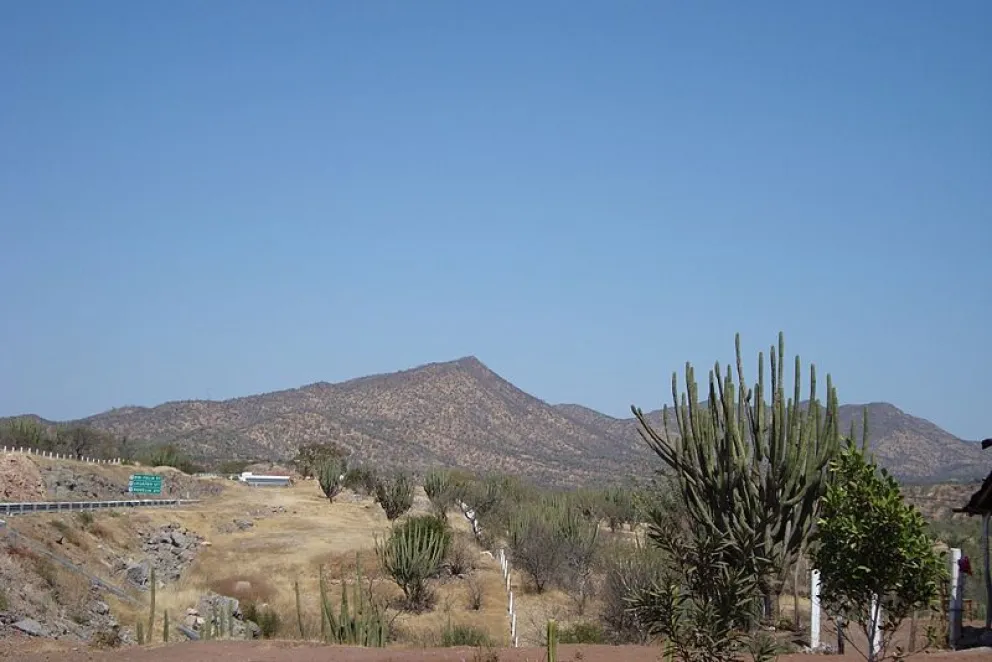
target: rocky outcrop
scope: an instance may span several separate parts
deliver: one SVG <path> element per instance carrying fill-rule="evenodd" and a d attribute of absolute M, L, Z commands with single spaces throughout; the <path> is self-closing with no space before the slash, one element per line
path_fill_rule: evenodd
<path fill-rule="evenodd" d="M 157 584 L 162 586 L 179 580 L 183 572 L 193 561 L 199 548 L 204 541 L 202 537 L 176 523 L 172 523 L 153 532 L 149 535 L 143 536 L 142 548 L 147 556 L 139 561 L 130 560 L 117 570 L 123 571 L 127 583 L 142 590 L 149 589 L 152 567 L 155 571 Z"/>
<path fill-rule="evenodd" d="M 27 455 L 11 454 L 0 454 L 0 500 L 14 502 L 43 500 L 46 493 L 46 487 L 41 474 L 36 464 Z"/>
<path fill-rule="evenodd" d="M 238 599 L 210 592 L 201 597 L 196 608 L 187 609 L 184 625 L 198 634 L 202 637 L 205 631 L 209 628 L 213 636 L 222 638 L 245 639 L 256 639 L 261 637 L 261 630 L 255 622 L 246 619 Z"/>

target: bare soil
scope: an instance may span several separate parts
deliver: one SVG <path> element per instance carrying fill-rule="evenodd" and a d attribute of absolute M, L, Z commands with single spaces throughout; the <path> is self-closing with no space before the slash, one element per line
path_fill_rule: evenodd
<path fill-rule="evenodd" d="M 68 648 L 45 645 L 46 650 L 32 652 L 26 647 L 15 646 L 0 650 L 0 658 L 29 662 L 345 662 L 486 662 L 490 660 L 502 662 L 539 662 L 547 658 L 544 648 L 476 649 L 466 647 L 433 649 L 413 648 L 373 649 L 267 641 L 263 642 L 204 642 L 140 648 L 133 647 L 114 651 L 102 651 L 84 647 Z M 640 646 L 567 645 L 559 648 L 559 659 L 565 662 L 580 660 L 584 662 L 657 662 L 660 658 L 660 648 Z M 974 662 L 992 660 L 992 648 L 912 655 L 909 660 L 932 660 L 936 662 Z M 795 654 L 780 657 L 779 662 L 805 662 L 818 659 L 824 662 L 852 662 L 863 659 L 857 653 L 849 652 L 843 656 L 832 656 Z"/>

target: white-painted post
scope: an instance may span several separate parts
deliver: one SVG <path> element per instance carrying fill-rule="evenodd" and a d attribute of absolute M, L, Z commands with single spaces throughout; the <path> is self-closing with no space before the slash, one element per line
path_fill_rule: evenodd
<path fill-rule="evenodd" d="M 519 647 L 519 638 L 516 636 L 514 636 L 514 640 L 513 643 L 514 647 Z"/>
<path fill-rule="evenodd" d="M 514 601 L 512 589 L 509 593 L 508 612 L 512 614 L 513 612 L 513 605 Z"/>
<path fill-rule="evenodd" d="M 506 577 L 506 590 L 509 592 L 511 589 L 511 579 L 509 573 L 508 573 Z"/>
<path fill-rule="evenodd" d="M 811 570 L 810 587 L 811 614 L 810 617 L 810 648 L 815 652 L 819 650 L 820 646 L 821 611 L 820 594 L 820 573 L 818 569 Z"/>
<path fill-rule="evenodd" d="M 870 611 L 870 619 L 872 619 L 873 632 L 872 643 L 872 647 L 874 654 L 871 659 L 876 659 L 882 648 L 882 609 L 877 596 L 873 596 Z"/>
<path fill-rule="evenodd" d="M 959 562 L 961 558 L 961 550 L 957 548 L 949 549 L 950 565 L 949 572 L 950 576 L 949 607 L 948 621 L 949 627 L 949 642 L 952 649 L 956 647 L 960 638 L 962 609 L 961 598 Z"/>
<path fill-rule="evenodd" d="M 515 638 L 516 636 L 516 614 L 514 613 L 511 618 L 511 638 Z"/>

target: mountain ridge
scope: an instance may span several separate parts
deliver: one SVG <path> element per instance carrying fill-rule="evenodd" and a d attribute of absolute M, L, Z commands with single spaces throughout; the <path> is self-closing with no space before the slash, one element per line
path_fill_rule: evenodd
<path fill-rule="evenodd" d="M 608 481 L 622 476 L 647 475 L 661 463 L 638 436 L 635 418 L 616 418 L 579 404 L 551 404 L 518 388 L 472 354 L 448 361 L 426 363 L 402 370 L 357 377 L 335 383 L 320 381 L 298 387 L 222 400 L 174 400 L 151 407 L 127 405 L 69 422 L 88 425 L 107 432 L 162 443 L 175 443 L 198 459 L 287 459 L 304 443 L 335 442 L 353 452 L 357 461 L 419 469 L 438 464 L 522 474 L 540 482 L 561 485 Z M 877 457 L 895 475 L 912 480 L 983 477 L 988 469 L 978 445 L 958 438 L 925 419 L 915 417 L 886 402 L 840 406 L 840 427 L 845 432 L 852 422 L 860 429 L 861 410 L 868 407 L 870 438 Z M 651 425 L 661 426 L 661 409 L 646 413 Z M 61 423 L 36 417 L 47 425 Z"/>

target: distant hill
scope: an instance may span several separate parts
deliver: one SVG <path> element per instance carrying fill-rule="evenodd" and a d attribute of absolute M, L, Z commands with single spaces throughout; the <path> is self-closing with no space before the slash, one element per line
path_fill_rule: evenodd
<path fill-rule="evenodd" d="M 979 444 L 958 438 L 929 421 L 906 413 L 889 403 L 871 403 L 864 405 L 841 405 L 838 411 L 840 432 L 847 434 L 853 422 L 858 436 L 862 431 L 863 412 L 867 409 L 868 414 L 870 446 L 880 464 L 904 481 L 927 482 L 947 480 L 968 481 L 984 477 L 992 468 L 992 451 L 983 454 Z M 639 438 L 637 430 L 639 423 L 633 418 L 617 419 L 580 405 L 566 404 L 556 406 L 560 411 L 613 438 Z M 655 410 L 645 415 L 657 431 L 662 429 L 662 410 Z M 669 425 L 671 433 L 675 432 L 673 419 Z"/>
<path fill-rule="evenodd" d="M 221 401 L 174 401 L 154 407 L 123 407 L 77 421 L 114 434 L 151 441 L 176 443 L 198 460 L 245 459 L 287 460 L 301 444 L 332 441 L 352 450 L 358 461 L 420 469 L 437 464 L 520 474 L 546 484 L 588 484 L 634 475 L 646 476 L 660 464 L 638 435 L 634 418 L 617 419 L 579 405 L 551 405 L 517 388 L 472 356 L 453 361 L 430 364 L 399 372 L 369 376 L 334 384 L 321 382 L 299 388 Z M 954 478 L 969 479 L 986 475 L 992 457 L 984 458 L 976 444 L 962 441 L 929 422 L 906 414 L 889 404 L 869 404 L 869 422 L 878 456 L 896 475 L 917 480 Z M 843 429 L 862 414 L 860 404 L 841 407 Z M 653 412 L 648 418 L 660 426 L 661 412 Z"/>

